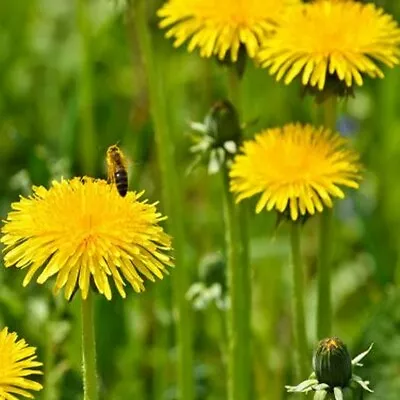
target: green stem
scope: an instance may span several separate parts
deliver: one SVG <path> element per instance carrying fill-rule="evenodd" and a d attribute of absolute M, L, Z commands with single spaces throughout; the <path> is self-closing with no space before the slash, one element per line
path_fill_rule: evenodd
<path fill-rule="evenodd" d="M 77 14 L 77 19 L 80 36 L 80 52 L 81 64 L 79 80 L 79 108 L 81 131 L 79 136 L 80 140 L 79 150 L 80 149 L 81 168 L 84 173 L 94 176 L 96 164 L 96 147 L 97 143 L 93 123 L 93 93 L 91 55 L 91 46 L 90 39 L 91 35 L 90 28 L 90 23 L 88 7 L 88 0 L 76 0 Z"/>
<path fill-rule="evenodd" d="M 44 386 L 44 391 L 42 395 L 44 400 L 51 400 L 56 398 L 56 392 L 54 375 L 55 365 L 55 361 L 54 344 L 52 332 L 52 319 L 46 323 L 45 331 L 46 333 L 46 343 L 44 351 L 45 358 L 44 363 L 45 372 L 44 375 L 44 381 L 43 388 Z"/>
<path fill-rule="evenodd" d="M 96 368 L 96 353 L 95 336 L 93 318 L 93 303 L 90 289 L 86 300 L 81 299 L 82 325 L 82 355 L 83 369 L 84 391 L 84 400 L 98 400 L 98 392 Z"/>
<path fill-rule="evenodd" d="M 228 278 L 228 286 L 230 298 L 230 308 L 227 314 L 228 321 L 228 400 L 241 400 L 251 398 L 251 353 L 250 349 L 251 339 L 250 323 L 251 313 L 251 298 L 250 269 L 248 259 L 248 242 L 245 209 L 241 206 L 235 206 L 232 194 L 229 189 L 229 181 L 228 170 L 225 166 L 222 171 L 223 178 L 225 233 L 227 250 Z"/>
<path fill-rule="evenodd" d="M 230 308 L 227 314 L 228 344 L 228 400 L 235 400 L 251 398 L 252 388 L 251 380 L 252 372 L 251 349 L 250 345 L 251 341 L 251 272 L 249 261 L 247 222 L 247 215 L 245 205 L 235 205 L 232 194 L 229 189 L 229 172 L 226 166 L 222 169 L 223 179 L 224 203 L 225 237 L 227 250 L 228 286 L 230 301 Z M 240 79 L 236 69 L 233 65 L 228 71 L 228 91 L 230 100 L 235 107 L 240 119 L 242 112 Z"/>
<path fill-rule="evenodd" d="M 394 126 L 397 126 L 398 114 L 398 109 L 393 105 L 397 103 L 398 89 L 400 82 L 400 78 L 397 71 L 389 70 L 385 74 L 385 79 L 377 85 L 374 94 L 375 104 L 372 121 L 374 121 L 372 140 L 374 155 L 371 160 L 373 164 L 368 166 L 376 172 L 378 187 L 374 220 L 365 225 L 369 231 L 372 226 L 374 233 L 370 240 L 380 240 L 385 237 L 385 246 L 380 246 L 374 250 L 374 257 L 379 265 L 392 265 L 393 259 L 397 258 L 397 263 L 395 267 L 395 284 L 400 285 L 400 238 L 396 230 L 392 229 L 394 221 L 398 221 L 397 200 L 392 183 L 397 181 L 398 158 L 393 157 L 395 143 L 393 135 L 386 133 L 392 131 Z M 385 284 L 392 280 L 392 268 L 381 268 L 377 277 L 379 284 Z M 400 2 L 394 2 L 398 5 L 396 11 L 400 11 Z"/>
<path fill-rule="evenodd" d="M 320 240 L 319 246 L 318 281 L 318 298 L 317 321 L 317 334 L 319 340 L 332 335 L 332 315 L 331 292 L 331 264 L 333 237 L 332 233 L 333 219 L 333 209 L 325 209 L 320 216 L 320 230 L 319 234 Z M 336 97 L 331 96 L 323 103 L 324 121 L 324 126 L 334 131 L 336 130 Z"/>
<path fill-rule="evenodd" d="M 228 92 L 229 98 L 232 103 L 235 107 L 240 119 L 240 118 L 242 111 L 241 99 L 240 90 L 241 90 L 240 79 L 236 70 L 233 66 L 229 68 L 228 69 Z"/>
<path fill-rule="evenodd" d="M 168 379 L 169 355 L 167 351 L 159 351 L 154 368 L 153 389 L 153 399 L 161 399 L 165 396 L 165 392 L 168 388 L 169 384 Z M 166 349 L 169 347 L 171 340 L 171 334 L 169 329 L 165 329 L 165 324 L 158 320 L 155 313 L 154 318 L 153 326 L 150 328 L 157 332 L 157 336 L 156 334 L 153 341 L 153 346 L 159 349 Z M 153 310 L 167 310 L 170 304 L 171 292 L 169 287 L 158 285 L 155 289 L 155 294 L 152 305 Z"/>
<path fill-rule="evenodd" d="M 309 374 L 308 351 L 306 331 L 305 321 L 304 298 L 304 275 L 300 244 L 300 231 L 301 227 L 299 222 L 291 222 L 291 233 L 290 237 L 291 241 L 292 268 L 293 276 L 293 285 L 294 317 L 295 339 L 297 351 L 297 358 L 298 372 L 300 377 L 304 377 Z"/>
<path fill-rule="evenodd" d="M 323 113 L 323 124 L 325 128 L 328 128 L 333 131 L 336 131 L 337 109 L 337 98 L 333 95 L 331 95 L 326 101 L 322 103 Z"/>
<path fill-rule="evenodd" d="M 180 400 L 192 400 L 194 395 L 193 376 L 192 325 L 190 303 L 184 298 L 188 287 L 188 278 L 190 265 L 184 248 L 185 240 L 183 206 L 182 192 L 180 188 L 179 171 L 175 162 L 175 144 L 169 126 L 167 105 L 168 101 L 164 86 L 166 77 L 162 75 L 163 71 L 160 60 L 157 60 L 157 52 L 154 48 L 148 23 L 148 18 L 146 6 L 149 3 L 145 0 L 135 0 L 132 7 L 134 21 L 137 28 L 138 38 L 146 68 L 152 113 L 158 150 L 159 165 L 163 184 L 163 204 L 169 218 L 168 222 L 169 230 L 174 239 L 175 259 L 178 267 L 172 275 L 174 302 L 174 313 L 176 320 L 178 355 L 178 387 Z"/>
<path fill-rule="evenodd" d="M 226 376 L 227 362 L 228 349 L 227 345 L 228 341 L 228 336 L 227 321 L 226 314 L 224 311 L 218 310 L 218 314 L 220 322 L 220 338 L 221 336 L 220 344 L 220 348 L 222 363 L 224 370 Z"/>

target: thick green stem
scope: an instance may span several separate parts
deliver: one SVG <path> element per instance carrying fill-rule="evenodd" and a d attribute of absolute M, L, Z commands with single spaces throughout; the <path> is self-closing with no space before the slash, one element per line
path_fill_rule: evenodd
<path fill-rule="evenodd" d="M 90 23 L 88 7 L 88 0 L 76 0 L 77 18 L 80 36 L 80 53 L 81 65 L 79 79 L 79 86 L 78 90 L 79 100 L 80 128 L 79 143 L 81 168 L 84 174 L 94 175 L 96 164 L 96 151 L 97 145 L 93 122 L 93 93 L 92 74 L 91 47 L 90 39 L 91 35 L 90 28 Z"/>
<path fill-rule="evenodd" d="M 54 375 L 55 363 L 55 359 L 54 344 L 52 332 L 52 320 L 47 322 L 45 329 L 46 337 L 46 345 L 44 351 L 45 360 L 44 361 L 44 366 L 45 370 L 44 375 L 44 385 L 43 383 L 44 390 L 42 395 L 44 400 L 52 400 L 56 398 L 56 392 Z"/>
<path fill-rule="evenodd" d="M 332 335 L 332 315 L 331 292 L 331 263 L 333 239 L 332 231 L 333 221 L 333 209 L 325 209 L 320 217 L 320 230 L 319 234 L 320 240 L 319 246 L 318 279 L 318 298 L 317 321 L 317 334 L 319 340 Z M 324 122 L 324 126 L 334 131 L 336 127 L 336 97 L 330 96 L 323 104 Z"/>
<path fill-rule="evenodd" d="M 227 74 L 228 82 L 228 92 L 229 98 L 233 105 L 234 105 L 239 116 L 241 116 L 242 112 L 241 96 L 240 92 L 241 88 L 240 83 L 240 79 L 236 70 L 234 67 L 230 67 L 229 69 L 228 67 L 228 76 Z"/>
<path fill-rule="evenodd" d="M 397 258 L 397 263 L 395 269 L 395 283 L 400 286 L 400 237 L 397 230 L 392 228 L 397 225 L 399 216 L 396 198 L 397 194 L 393 189 L 393 182 L 397 182 L 398 160 L 393 156 L 396 146 L 396 135 L 389 134 L 398 123 L 398 108 L 393 104 L 397 104 L 398 90 L 400 83 L 400 77 L 397 70 L 388 70 L 385 74 L 385 79 L 377 85 L 373 93 L 374 99 L 373 115 L 371 120 L 373 124 L 373 135 L 370 140 L 373 145 L 373 155 L 370 167 L 376 174 L 378 187 L 375 212 L 376 218 L 366 223 L 365 228 L 373 231 L 370 240 L 378 241 L 385 237 L 385 246 L 378 246 L 374 251 L 374 257 L 378 265 L 392 265 L 393 259 Z M 385 284 L 392 279 L 392 268 L 381 268 L 377 276 L 378 284 Z M 400 2 L 393 2 L 393 11 L 400 11 Z"/>
<path fill-rule="evenodd" d="M 93 306 L 92 295 L 90 289 L 86 300 L 81 299 L 82 325 L 82 352 L 83 372 L 84 394 L 84 400 L 98 400 L 98 391 L 96 367 L 96 353 L 95 336 L 93 316 Z"/>
<path fill-rule="evenodd" d="M 152 116 L 155 129 L 159 163 L 163 184 L 163 202 L 164 208 L 169 218 L 168 222 L 169 230 L 173 238 L 173 243 L 177 268 L 172 274 L 174 302 L 174 313 L 176 320 L 178 355 L 178 387 L 180 400 L 193 400 L 193 362 L 191 322 L 191 311 L 189 302 L 185 298 L 185 294 L 188 288 L 188 278 L 190 265 L 188 261 L 184 247 L 185 242 L 183 206 L 183 202 L 177 166 L 175 162 L 175 143 L 169 127 L 166 91 L 164 87 L 166 79 L 162 74 L 163 70 L 157 57 L 157 52 L 153 47 L 151 35 L 148 24 L 148 18 L 146 5 L 149 3 L 145 0 L 135 0 L 132 7 L 134 22 L 136 26 L 140 45 L 147 74 Z"/>
<path fill-rule="evenodd" d="M 227 357 L 228 367 L 228 400 L 236 400 L 252 398 L 252 385 L 251 336 L 251 272 L 249 261 L 247 223 L 247 215 L 245 205 L 235 205 L 233 197 L 229 189 L 229 172 L 227 166 L 222 169 L 223 179 L 224 203 L 225 236 L 227 253 L 227 272 L 230 308 L 227 314 L 228 344 L 228 353 Z M 235 107 L 239 117 L 242 115 L 240 78 L 235 67 L 228 68 L 228 92 L 230 100 Z"/>
<path fill-rule="evenodd" d="M 241 400 L 251 398 L 251 353 L 250 349 L 251 339 L 250 323 L 251 311 L 251 277 L 248 259 L 248 243 L 245 211 L 242 206 L 235 206 L 232 194 L 229 190 L 229 181 L 228 170 L 224 167 L 222 171 L 223 177 L 224 207 L 225 233 L 227 250 L 228 278 L 228 285 L 230 300 L 230 308 L 227 314 L 228 322 L 228 400 Z"/>
<path fill-rule="evenodd" d="M 297 352 L 297 366 L 299 377 L 303 377 L 307 376 L 309 372 L 308 351 L 305 320 L 304 299 L 304 274 L 300 243 L 300 232 L 301 228 L 299 222 L 292 222 L 291 227 L 291 249 L 292 261 L 293 283 L 293 301 L 294 333 Z"/>
<path fill-rule="evenodd" d="M 317 333 L 318 339 L 322 339 L 331 336 L 332 328 L 332 316 L 331 293 L 331 264 L 330 266 L 331 256 L 332 224 L 333 218 L 333 210 L 327 209 L 323 211 L 320 217 L 320 230 L 319 235 L 320 239 L 319 250 L 318 275 L 318 299 L 317 322 Z"/>
<path fill-rule="evenodd" d="M 87 0 L 76 0 L 77 19 L 80 35 L 80 48 L 81 64 L 79 86 L 79 107 L 81 122 L 81 142 L 80 146 L 81 152 L 81 167 L 85 174 L 94 174 L 96 161 L 95 154 L 96 143 L 93 123 L 92 100 L 92 73 L 90 51 L 90 24 Z M 82 301 L 82 356 L 83 366 L 84 400 L 98 400 L 98 392 L 96 368 L 96 358 L 95 339 L 91 293 L 89 291 L 87 299 Z"/>

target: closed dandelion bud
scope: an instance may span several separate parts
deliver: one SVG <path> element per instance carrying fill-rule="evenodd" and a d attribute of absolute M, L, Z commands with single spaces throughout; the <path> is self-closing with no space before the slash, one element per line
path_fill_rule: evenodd
<path fill-rule="evenodd" d="M 226 100 L 220 100 L 214 104 L 206 116 L 203 123 L 195 122 L 191 122 L 191 128 L 199 134 L 193 136 L 194 145 L 189 150 L 197 155 L 187 171 L 192 171 L 195 167 L 203 161 L 209 166 L 207 168 L 210 175 L 220 171 L 221 167 L 227 164 L 237 152 L 238 147 L 241 137 L 241 129 L 237 112 L 232 104 Z"/>
<path fill-rule="evenodd" d="M 327 384 L 330 388 L 338 387 L 343 388 L 348 384 L 352 376 L 352 360 L 345 344 L 339 339 L 334 337 L 321 340 L 318 344 L 313 359 L 313 365 L 314 371 L 319 382 Z"/>
<path fill-rule="evenodd" d="M 199 276 L 201 280 L 206 286 L 210 286 L 216 283 L 221 285 L 221 287 L 225 292 L 226 278 L 225 273 L 226 267 L 226 263 L 223 257 L 220 253 L 212 253 L 207 255 L 201 260 L 199 268 Z"/>
<path fill-rule="evenodd" d="M 314 371 L 308 379 L 295 386 L 286 386 L 287 391 L 291 393 L 307 393 L 312 390 L 315 391 L 314 400 L 341 400 L 348 399 L 351 394 L 359 393 L 359 388 L 372 394 L 373 390 L 369 386 L 370 382 L 361 378 L 358 374 L 353 374 L 353 367 L 362 367 L 361 360 L 372 350 L 372 343 L 369 348 L 358 355 L 352 360 L 344 343 L 336 337 L 322 339 L 318 344 L 313 357 L 313 367 Z"/>
<path fill-rule="evenodd" d="M 223 146 L 225 142 L 233 141 L 236 145 L 239 141 L 241 136 L 241 130 L 237 112 L 233 105 L 227 100 L 221 100 L 214 104 L 206 118 L 205 123 L 209 135 L 215 139 L 215 147 Z"/>
<path fill-rule="evenodd" d="M 199 267 L 199 281 L 192 284 L 186 294 L 186 298 L 191 301 L 195 309 L 205 309 L 213 302 L 219 310 L 226 310 L 229 306 L 229 299 L 227 295 L 226 280 L 225 272 L 226 268 L 226 263 L 224 257 L 219 253 L 209 253 L 201 261 Z"/>

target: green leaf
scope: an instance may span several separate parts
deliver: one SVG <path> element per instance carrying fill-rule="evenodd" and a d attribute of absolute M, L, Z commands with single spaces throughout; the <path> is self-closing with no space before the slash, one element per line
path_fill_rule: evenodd
<path fill-rule="evenodd" d="M 361 377 L 358 376 L 353 374 L 352 379 L 354 381 L 359 384 L 362 388 L 371 393 L 373 393 L 373 389 L 372 391 L 368 386 L 370 382 L 368 381 L 363 381 Z"/>
<path fill-rule="evenodd" d="M 355 357 L 352 361 L 352 365 L 361 366 L 363 365 L 359 363 L 371 350 L 374 344 L 375 343 L 372 343 L 367 350 L 360 354 Z"/>
<path fill-rule="evenodd" d="M 318 384 L 318 380 L 314 379 L 309 379 L 311 380 L 306 380 L 300 383 L 299 385 L 295 386 L 285 386 L 288 392 L 306 392 L 312 390 L 314 385 Z"/>
<path fill-rule="evenodd" d="M 324 400 L 326 397 L 328 392 L 324 390 L 318 390 L 320 391 L 316 391 L 314 396 L 314 400 Z"/>
<path fill-rule="evenodd" d="M 335 400 L 343 400 L 343 396 L 342 389 L 339 387 L 335 387 L 334 390 L 334 394 Z"/>
<path fill-rule="evenodd" d="M 317 385 L 312 389 L 319 391 L 317 390 L 322 390 L 329 389 L 329 385 L 325 383 L 322 383 Z"/>

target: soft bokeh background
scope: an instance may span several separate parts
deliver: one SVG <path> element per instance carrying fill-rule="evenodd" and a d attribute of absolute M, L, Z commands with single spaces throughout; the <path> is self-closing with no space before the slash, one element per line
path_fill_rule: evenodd
<path fill-rule="evenodd" d="M 91 0 L 89 10 L 80 8 L 85 0 L 19 0 L 0 2 L 0 217 L 4 219 L 13 201 L 30 193 L 31 185 L 48 185 L 51 180 L 85 174 L 105 177 L 104 153 L 110 144 L 119 143 L 130 159 L 130 188 L 144 190 L 151 201 L 160 200 L 162 187 L 156 160 L 157 152 L 150 115 L 146 76 L 136 36 L 135 19 L 123 1 Z M 400 392 L 400 294 L 396 286 L 400 281 L 400 180 L 400 70 L 385 70 L 386 79 L 370 82 L 356 90 L 355 98 L 342 102 L 338 128 L 352 140 L 361 153 L 366 170 L 361 189 L 338 204 L 334 259 L 334 288 L 335 334 L 345 340 L 353 355 L 376 343 L 359 375 L 370 378 L 376 393 L 369 398 L 395 400 Z M 111 303 L 96 296 L 98 361 L 103 399 L 176 400 L 176 352 L 171 304 L 171 280 L 167 277 L 164 281 L 146 285 L 148 290 L 140 295 L 131 292 L 125 302 L 116 296 Z M 157 28 L 157 20 L 153 11 L 151 24 L 155 39 L 155 53 L 167 87 L 169 115 L 177 146 L 177 162 L 185 193 L 186 250 L 192 259 L 191 283 L 199 281 L 199 268 L 223 248 L 220 177 L 208 177 L 204 169 L 196 170 L 189 178 L 184 174 L 192 160 L 188 122 L 201 120 L 214 101 L 226 95 L 226 71 L 212 60 L 205 60 L 182 49 L 176 50 Z M 252 337 L 248 338 L 254 351 L 254 400 L 276 400 L 286 398 L 284 384 L 295 384 L 292 375 L 291 305 L 287 231 L 284 226 L 275 231 L 275 215 L 264 213 L 256 216 L 252 213 L 250 222 L 253 278 Z M 82 398 L 81 380 L 79 299 L 66 303 L 61 295 L 55 298 L 51 293 L 51 285 L 22 287 L 24 272 L 0 267 L 0 327 L 7 326 L 38 348 L 39 357 L 45 364 L 44 390 L 36 398 L 73 400 Z M 246 134 L 249 138 L 258 130 L 292 121 L 313 122 L 316 110 L 311 99 L 300 99 L 297 83 L 288 87 L 275 83 L 266 72 L 248 63 L 243 85 L 243 122 L 249 122 Z M 195 307 L 203 304 L 196 302 L 193 308 L 195 366 L 193 371 L 198 399 L 226 399 L 224 353 L 226 342 L 223 312 L 212 302 L 201 310 Z M 307 311 L 310 346 L 315 343 L 315 301 L 316 223 L 311 221 L 305 226 L 303 247 L 307 270 Z M 400 20 L 400 3 L 395 1 L 377 1 Z M 149 7 L 153 10 L 162 2 L 150 0 Z M 172 273 L 179 274 L 179 265 Z M 83 106 L 92 102 L 93 108 Z"/>

